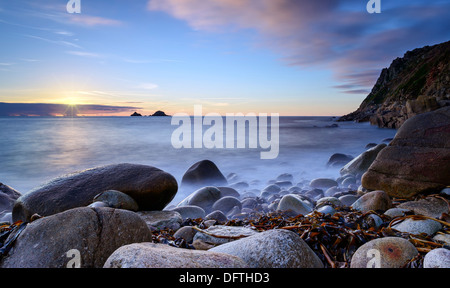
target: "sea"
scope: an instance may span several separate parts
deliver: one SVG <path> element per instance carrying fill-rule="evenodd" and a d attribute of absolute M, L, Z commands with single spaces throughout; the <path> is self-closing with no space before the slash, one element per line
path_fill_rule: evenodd
<path fill-rule="evenodd" d="M 251 133 L 246 133 L 246 148 L 184 148 L 174 147 L 172 137 L 182 125 L 173 125 L 171 117 L 76 117 L 72 118 L 56 117 L 1 117 L 0 122 L 0 182 L 10 186 L 24 194 L 50 180 L 61 175 L 108 164 L 127 163 L 141 164 L 153 166 L 172 174 L 180 184 L 183 175 L 190 166 L 199 161 L 208 159 L 214 162 L 225 176 L 235 173 L 234 181 L 243 181 L 252 184 L 251 188 L 262 189 L 269 181 L 284 173 L 291 173 L 294 177 L 294 183 L 315 178 L 336 178 L 340 176 L 338 167 L 327 167 L 328 160 L 334 153 L 343 153 L 355 157 L 364 152 L 368 143 L 380 144 L 385 138 L 393 138 L 397 131 L 393 129 L 378 128 L 367 123 L 337 122 L 335 117 L 279 117 L 279 153 L 275 159 L 262 159 L 261 155 L 262 147 L 250 148 L 248 138 Z M 179 202 L 193 191 L 180 191 L 176 196 L 173 203 Z M 270 128 L 260 126 L 260 130 L 267 128 L 271 137 Z M 209 127 L 205 126 L 202 133 L 206 132 Z M 227 136 L 224 127 L 223 138 Z"/>

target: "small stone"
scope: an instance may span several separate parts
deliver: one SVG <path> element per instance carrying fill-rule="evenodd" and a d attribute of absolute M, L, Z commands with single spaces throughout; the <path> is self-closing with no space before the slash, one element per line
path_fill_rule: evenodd
<path fill-rule="evenodd" d="M 175 232 L 173 236 L 175 239 L 180 238 L 184 239 L 186 242 L 191 243 L 193 240 L 193 238 L 197 232 L 192 226 L 184 226 L 186 227 L 182 227 Z"/>
<path fill-rule="evenodd" d="M 181 214 L 175 211 L 141 211 L 137 213 L 146 223 L 149 227 L 154 227 L 161 230 L 167 229 L 178 230 L 180 227 L 183 220 Z"/>
<path fill-rule="evenodd" d="M 409 219 L 406 219 L 400 223 L 393 226 L 392 227 L 392 228 L 401 232 L 406 232 L 412 234 L 418 235 L 419 234 L 424 233 L 430 236 L 434 235 L 435 233 L 441 229 L 442 229 L 442 225 L 438 222 L 430 219 L 422 220 L 414 220 L 411 218 L 407 218 Z"/>
<path fill-rule="evenodd" d="M 235 206 L 237 206 L 242 209 L 242 205 L 239 199 L 236 198 L 231 196 L 227 196 L 225 197 L 224 197 L 215 202 L 212 208 L 213 211 L 217 210 L 221 211 L 225 214 L 229 213 Z"/>
<path fill-rule="evenodd" d="M 327 205 L 323 205 L 325 206 L 321 206 L 318 210 L 317 208 L 317 212 L 321 212 L 320 213 L 333 215 L 336 211 L 333 207 L 334 206 Z"/>
<path fill-rule="evenodd" d="M 311 212 L 312 212 L 312 208 L 303 201 L 302 200 L 298 195 L 293 194 L 289 194 L 284 196 L 283 197 L 280 201 L 278 206 L 277 211 L 285 211 L 292 210 L 296 215 L 303 214 L 301 215 L 306 215 Z"/>
<path fill-rule="evenodd" d="M 247 237 L 255 234 L 259 232 L 252 229 L 246 227 L 232 226 L 228 226 L 216 225 L 204 230 L 207 234 L 200 232 L 196 233 L 194 240 L 201 240 L 204 242 L 212 244 L 221 244 L 229 242 L 236 240 L 236 238 L 241 237 Z M 221 236 L 219 238 L 213 236 Z"/>
<path fill-rule="evenodd" d="M 414 245 L 407 240 L 400 237 L 387 237 L 383 238 L 380 238 L 370 241 L 358 248 L 352 257 L 350 268 L 401 268 L 417 255 L 418 255 L 418 252 Z"/>
<path fill-rule="evenodd" d="M 217 187 L 220 191 L 220 198 L 228 196 L 231 196 L 239 199 L 241 197 L 239 193 L 239 192 L 232 188 L 228 187 Z"/>
<path fill-rule="evenodd" d="M 450 196 L 450 188 L 448 187 L 446 188 L 444 188 L 440 193 L 440 194 L 444 194 L 445 195 Z"/>
<path fill-rule="evenodd" d="M 392 218 L 398 217 L 402 217 L 406 215 L 406 213 L 410 212 L 410 210 L 406 209 L 397 208 L 396 206 L 396 208 L 392 208 L 387 210 L 387 211 L 383 214 Z"/>
<path fill-rule="evenodd" d="M 281 191 L 281 189 L 278 185 L 272 184 L 268 186 L 263 189 L 262 192 L 266 192 L 270 194 L 270 195 L 273 194 L 277 193 Z"/>
<path fill-rule="evenodd" d="M 437 241 L 446 245 L 450 246 L 450 234 L 445 234 L 438 232 L 433 238 L 433 240 Z"/>
<path fill-rule="evenodd" d="M 392 207 L 392 203 L 388 195 L 383 191 L 374 191 L 366 194 L 359 198 L 356 202 L 352 204 L 352 208 L 356 210 L 360 211 L 364 213 L 372 210 L 375 211 L 379 210 L 384 212 Z"/>
<path fill-rule="evenodd" d="M 181 214 L 182 218 L 185 219 L 195 219 L 204 218 L 206 215 L 205 210 L 197 206 L 190 205 L 188 206 L 177 207 L 171 210 L 171 211 L 175 211 Z"/>
<path fill-rule="evenodd" d="M 294 179 L 293 175 L 288 173 L 284 173 L 280 175 L 275 179 L 278 181 L 291 181 L 291 183 Z"/>
<path fill-rule="evenodd" d="M 350 206 L 360 198 L 356 196 L 348 194 L 349 195 L 345 195 L 338 198 L 341 202 L 342 204 L 346 206 Z"/>
<path fill-rule="evenodd" d="M 320 199 L 316 202 L 316 207 L 319 207 L 325 205 L 330 205 L 333 207 L 342 207 L 343 205 L 341 201 L 337 198 L 333 197 L 324 197 Z"/>
<path fill-rule="evenodd" d="M 423 267 L 426 268 L 450 268 L 450 250 L 443 248 L 437 248 L 427 253 L 424 258 Z"/>
<path fill-rule="evenodd" d="M 319 178 L 311 181 L 309 185 L 313 188 L 323 189 L 325 190 L 335 186 L 337 186 L 339 185 L 336 181 L 332 179 L 323 178 Z"/>
<path fill-rule="evenodd" d="M 94 208 L 105 208 L 110 207 L 109 204 L 105 203 L 106 202 L 97 201 L 93 203 L 87 206 L 87 207 Z"/>
<path fill-rule="evenodd" d="M 201 208 L 207 212 L 207 213 L 212 212 L 212 207 L 214 203 L 222 197 L 220 190 L 216 187 L 208 186 L 210 187 L 204 187 L 199 189 L 191 194 L 178 204 L 177 207 L 188 206 L 197 206 Z"/>
<path fill-rule="evenodd" d="M 316 189 L 311 190 L 304 193 L 305 196 L 312 199 L 319 199 L 323 197 L 324 195 L 323 190 L 319 189 L 316 188 Z"/>
<path fill-rule="evenodd" d="M 247 198 L 241 201 L 241 203 L 243 208 L 247 208 L 254 209 L 258 204 L 258 203 L 255 198 Z"/>
<path fill-rule="evenodd" d="M 109 190 L 99 194 L 94 197 L 94 202 L 98 202 L 97 201 L 106 203 L 109 207 L 118 209 L 122 209 L 136 212 L 137 211 L 139 210 L 138 204 L 136 202 L 132 197 L 126 194 L 116 190 Z"/>
<path fill-rule="evenodd" d="M 335 186 L 336 187 L 332 187 L 326 190 L 324 194 L 325 197 L 332 197 L 337 193 L 341 192 L 341 189 L 339 187 Z"/>
<path fill-rule="evenodd" d="M 224 222 L 228 221 L 228 219 L 226 215 L 221 211 L 219 210 L 217 210 L 212 212 L 205 217 L 205 220 L 215 220 L 219 222 Z"/>

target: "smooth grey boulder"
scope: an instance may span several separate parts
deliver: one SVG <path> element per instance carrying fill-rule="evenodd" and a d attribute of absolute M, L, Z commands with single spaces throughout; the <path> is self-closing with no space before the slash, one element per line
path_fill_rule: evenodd
<path fill-rule="evenodd" d="M 235 206 L 238 206 L 240 210 L 241 208 L 242 210 L 242 205 L 239 199 L 236 198 L 231 196 L 227 196 L 225 197 L 224 197 L 215 202 L 213 206 L 212 205 L 212 210 L 217 210 L 221 211 L 225 214 L 229 213 Z"/>
<path fill-rule="evenodd" d="M 252 236 L 221 245 L 208 250 L 217 253 L 223 253 L 235 256 L 244 260 L 250 268 L 323 268 L 323 264 L 319 258 L 300 236 L 291 231 L 276 229 L 259 233 Z"/>
<path fill-rule="evenodd" d="M 65 268 L 73 264 L 83 268 L 101 268 L 106 260 L 115 250 L 124 245 L 135 243 L 152 241 L 152 235 L 146 224 L 136 213 L 125 210 L 109 208 L 92 208 L 84 207 L 73 209 L 37 220 L 27 225 L 15 242 L 7 257 L 4 257 L 0 265 L 1 268 Z M 79 263 L 74 262 L 74 251 L 79 254 Z"/>
<path fill-rule="evenodd" d="M 389 194 L 389 196 L 406 199 L 411 198 L 418 194 L 438 193 L 443 189 L 450 185 L 450 106 L 445 107 L 431 112 L 420 114 L 407 120 L 399 129 L 394 139 L 387 148 L 380 152 L 376 159 L 362 178 L 362 184 L 365 188 L 373 190 L 382 190 Z"/>
<path fill-rule="evenodd" d="M 326 178 L 319 178 L 312 180 L 310 183 L 310 187 L 319 189 L 326 190 L 332 187 L 338 186 L 339 185 L 335 180 Z"/>
<path fill-rule="evenodd" d="M 356 176 L 356 175 L 365 173 L 376 159 L 378 154 L 388 146 L 385 144 L 380 144 L 364 152 L 355 158 L 347 164 L 340 170 L 340 174 L 343 175 L 350 174 Z"/>
<path fill-rule="evenodd" d="M 222 193 L 218 188 L 210 186 L 211 187 L 204 187 L 194 192 L 187 197 L 178 204 L 177 207 L 190 206 L 197 206 L 202 208 L 207 213 L 212 212 L 212 208 L 215 202 L 222 197 Z"/>
<path fill-rule="evenodd" d="M 312 208 L 303 201 L 298 195 L 292 194 L 288 194 L 283 197 L 280 201 L 277 208 L 277 211 L 287 211 L 291 210 L 293 212 L 297 215 L 302 214 L 302 215 L 306 215 L 311 212 L 312 212 Z"/>
<path fill-rule="evenodd" d="M 424 258 L 424 262 L 423 264 L 424 268 L 450 268 L 450 250 L 443 248 L 437 248 L 427 253 Z"/>
<path fill-rule="evenodd" d="M 391 208 L 392 202 L 389 196 L 383 191 L 373 191 L 364 195 L 354 202 L 351 207 L 356 210 L 363 212 L 368 212 L 372 210 L 375 211 L 379 210 L 383 212 Z"/>
<path fill-rule="evenodd" d="M 174 208 L 169 211 L 174 211 L 179 213 L 183 219 L 194 219 L 205 218 L 206 214 L 205 210 L 200 207 L 192 205 L 186 205 L 188 206 L 183 206 Z"/>
<path fill-rule="evenodd" d="M 227 186 L 228 182 L 225 177 L 216 165 L 216 164 L 209 160 L 204 160 L 196 163 L 189 168 L 182 177 L 181 186 L 187 186 L 194 187 L 198 188 L 208 186 Z"/>
<path fill-rule="evenodd" d="M 42 216 L 48 216 L 74 208 L 88 206 L 96 195 L 107 190 L 118 190 L 132 197 L 137 203 L 140 209 L 145 211 L 162 210 L 174 197 L 177 192 L 178 186 L 175 178 L 171 175 L 157 168 L 145 165 L 127 164 L 117 164 L 94 168 L 59 177 L 31 191 L 17 199 L 13 209 L 13 220 L 16 221 L 20 220 L 29 221 L 31 216 L 36 213 Z"/>

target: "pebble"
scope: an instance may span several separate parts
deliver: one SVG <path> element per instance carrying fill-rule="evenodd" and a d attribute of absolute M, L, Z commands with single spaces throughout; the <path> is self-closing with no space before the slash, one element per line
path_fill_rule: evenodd
<path fill-rule="evenodd" d="M 209 234 L 202 233 L 202 232 L 198 231 L 194 237 L 194 241 L 196 240 L 200 240 L 204 242 L 212 244 L 216 244 L 216 245 L 230 242 L 236 240 L 234 237 L 247 237 L 255 234 L 259 232 L 252 229 L 246 227 L 228 226 L 219 225 L 215 225 L 210 227 L 204 231 Z M 222 236 L 219 238 L 210 235 Z"/>
<path fill-rule="evenodd" d="M 445 234 L 437 233 L 433 238 L 433 240 L 437 241 L 446 245 L 450 246 L 450 234 Z"/>
<path fill-rule="evenodd" d="M 383 191 L 374 191 L 366 194 L 361 197 L 356 201 L 352 204 L 352 208 L 356 210 L 360 211 L 364 213 L 372 210 L 375 211 L 380 210 L 384 212 L 389 209 L 392 205 L 391 201 L 388 195 Z"/>
<path fill-rule="evenodd" d="M 192 242 L 194 237 L 197 232 L 198 231 L 192 228 L 194 227 L 190 226 L 186 226 L 182 227 L 175 232 L 173 236 L 175 238 L 181 238 L 185 240 L 186 242 L 190 243 Z"/>
<path fill-rule="evenodd" d="M 325 190 L 335 186 L 337 186 L 339 185 L 335 180 L 326 178 L 318 178 L 313 180 L 312 180 L 309 185 L 313 188 L 325 189 Z"/>
<path fill-rule="evenodd" d="M 400 237 L 386 237 L 384 238 L 380 238 L 370 241 L 358 248 L 352 257 L 350 268 L 401 268 L 409 261 L 418 255 L 418 251 L 413 244 L 407 240 Z"/>
<path fill-rule="evenodd" d="M 270 185 L 269 185 L 262 190 L 262 192 L 266 192 L 270 194 L 270 195 L 273 194 L 277 193 L 281 191 L 281 189 L 278 185 L 272 184 Z"/>
<path fill-rule="evenodd" d="M 284 173 L 280 175 L 275 179 L 278 181 L 291 181 L 291 183 L 294 179 L 293 175 L 288 173 Z"/>
<path fill-rule="evenodd" d="M 424 258 L 423 267 L 426 268 L 450 268 L 450 250 L 443 248 L 437 248 L 427 253 Z"/>
<path fill-rule="evenodd" d="M 204 187 L 197 190 L 190 195 L 178 204 L 177 207 L 188 206 L 196 206 L 201 208 L 207 212 L 212 212 L 211 209 L 214 203 L 222 197 L 220 190 L 216 187 L 208 186 L 210 187 Z"/>
<path fill-rule="evenodd" d="M 334 206 L 326 205 L 324 206 L 322 206 L 318 209 L 316 211 L 324 214 L 328 214 L 332 215 L 337 212 L 336 211 L 333 207 Z"/>
<path fill-rule="evenodd" d="M 242 207 L 242 205 L 240 200 L 234 197 L 230 196 L 226 196 L 216 201 L 212 207 L 212 208 L 213 211 L 217 210 L 221 211 L 225 214 L 229 213 L 235 206 L 238 206 L 240 210 Z"/>
<path fill-rule="evenodd" d="M 182 215 L 175 211 L 140 211 L 136 213 L 146 222 L 147 226 L 156 228 L 161 230 L 166 229 L 178 230 L 180 227 L 183 220 Z"/>
<path fill-rule="evenodd" d="M 450 187 L 446 187 L 448 188 L 444 188 L 440 193 L 440 194 L 444 194 L 445 195 L 450 196 Z"/>
<path fill-rule="evenodd" d="M 397 208 L 391 208 L 384 212 L 384 215 L 388 216 L 392 218 L 398 217 L 402 217 L 406 215 L 406 213 L 411 212 L 411 211 L 407 209 L 403 209 L 399 208 L 395 207 Z"/>
<path fill-rule="evenodd" d="M 333 197 L 324 197 L 320 199 L 316 202 L 316 207 L 319 207 L 323 205 L 330 205 L 333 207 L 342 207 L 343 205 L 341 201 L 337 198 Z"/>
<path fill-rule="evenodd" d="M 430 219 L 422 220 L 414 220 L 410 218 L 406 219 L 400 223 L 392 226 L 392 228 L 397 230 L 401 232 L 406 232 L 412 234 L 419 234 L 424 233 L 430 236 L 434 235 L 435 233 L 441 229 L 442 229 L 442 225 L 438 222 Z"/>
<path fill-rule="evenodd" d="M 205 220 L 215 220 L 220 222 L 224 222 L 228 221 L 228 219 L 226 215 L 221 211 L 219 210 L 215 210 L 217 211 L 214 211 L 205 216 Z"/>
<path fill-rule="evenodd" d="M 93 200 L 95 204 L 95 202 L 99 201 L 97 202 L 102 202 L 107 204 L 109 207 L 114 208 L 128 210 L 133 211 L 135 212 L 139 210 L 139 207 L 135 200 L 130 196 L 126 194 L 116 190 L 109 190 L 96 195 Z"/>
<path fill-rule="evenodd" d="M 238 257 L 244 261 L 251 268 L 323 268 L 322 262 L 314 252 L 299 235 L 291 231 L 276 229 L 259 233 L 249 237 L 218 246 L 209 250 L 216 253 L 222 253 Z"/>
<path fill-rule="evenodd" d="M 342 204 L 346 206 L 350 206 L 360 198 L 354 195 L 352 195 L 348 194 L 350 195 L 345 195 L 338 198 L 341 202 Z"/>
<path fill-rule="evenodd" d="M 312 208 L 303 201 L 302 200 L 299 196 L 292 194 L 288 194 L 290 195 L 286 195 L 281 199 L 277 208 L 277 211 L 286 211 L 291 210 L 298 215 L 299 214 L 306 215 L 311 212 L 312 212 Z"/>
<path fill-rule="evenodd" d="M 203 218 L 207 215 L 206 214 L 205 210 L 200 207 L 191 205 L 187 206 L 177 207 L 171 210 L 172 211 L 174 211 L 179 212 L 183 219 L 194 219 Z"/>

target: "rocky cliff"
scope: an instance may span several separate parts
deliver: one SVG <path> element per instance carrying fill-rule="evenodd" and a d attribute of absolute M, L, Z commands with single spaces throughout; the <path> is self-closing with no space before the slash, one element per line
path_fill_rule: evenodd
<path fill-rule="evenodd" d="M 340 118 L 339 121 L 350 121 L 365 122 L 369 121 L 374 125 L 381 127 L 398 129 L 406 120 L 416 115 L 426 112 L 433 111 L 442 107 L 450 105 L 450 41 L 444 43 L 432 46 L 428 46 L 410 51 L 405 54 L 403 58 L 398 58 L 393 61 L 389 68 L 383 69 L 379 78 L 371 92 L 356 111 Z"/>

